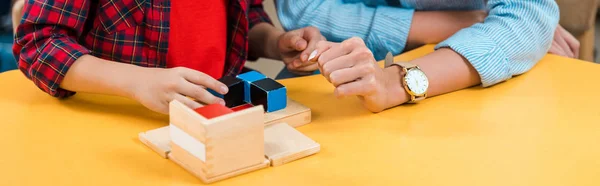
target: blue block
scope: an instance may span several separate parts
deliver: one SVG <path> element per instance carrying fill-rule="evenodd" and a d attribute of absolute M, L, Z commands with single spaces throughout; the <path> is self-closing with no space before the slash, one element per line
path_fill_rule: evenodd
<path fill-rule="evenodd" d="M 267 78 L 251 83 L 251 103 L 254 105 L 263 105 L 263 107 L 266 112 L 272 112 L 283 109 L 287 106 L 287 91 L 286 87 L 280 84 L 274 80 Z"/>
<path fill-rule="evenodd" d="M 286 87 L 285 87 L 274 90 L 270 91 L 269 90 L 267 97 L 267 102 L 268 104 L 267 109 L 268 107 L 267 112 L 271 112 L 279 110 L 286 108 L 287 104 L 287 91 Z"/>
<path fill-rule="evenodd" d="M 223 99 L 224 97 L 225 96 L 209 88 L 207 88 L 207 91 L 214 95 L 215 96 Z"/>
<path fill-rule="evenodd" d="M 251 104 L 250 84 L 254 82 L 260 80 L 268 78 L 264 75 L 258 72 L 254 71 L 250 71 L 239 75 L 236 77 L 244 82 L 244 101 Z"/>

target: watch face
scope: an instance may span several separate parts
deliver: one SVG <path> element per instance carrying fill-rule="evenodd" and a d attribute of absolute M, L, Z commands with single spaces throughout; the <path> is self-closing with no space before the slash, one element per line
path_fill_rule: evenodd
<path fill-rule="evenodd" d="M 428 80 L 426 76 L 421 70 L 414 68 L 409 70 L 408 70 L 405 76 L 405 82 L 410 90 L 411 91 L 416 95 L 422 95 L 426 93 L 428 88 L 429 84 Z"/>

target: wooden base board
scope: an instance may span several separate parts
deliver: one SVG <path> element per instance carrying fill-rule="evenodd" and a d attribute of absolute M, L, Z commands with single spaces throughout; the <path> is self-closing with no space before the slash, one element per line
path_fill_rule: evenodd
<path fill-rule="evenodd" d="M 302 158 L 312 155 L 320 151 L 320 145 L 295 129 L 285 123 L 278 123 L 265 127 L 264 133 L 265 147 L 264 146 L 265 155 L 271 162 L 271 166 L 277 166 Z"/>
<path fill-rule="evenodd" d="M 287 107 L 281 110 L 265 114 L 265 126 L 267 126 L 278 123 L 286 123 L 293 127 L 298 127 L 307 124 L 311 122 L 311 109 L 299 103 L 288 98 L 287 103 Z"/>
<path fill-rule="evenodd" d="M 316 145 L 299 146 L 285 141 L 275 143 L 269 142 L 270 146 L 273 146 L 279 149 L 273 150 L 264 149 L 265 153 L 270 151 L 271 159 L 267 159 L 262 163 L 245 168 L 211 177 L 209 178 L 203 177 L 196 173 L 179 159 L 171 155 L 172 148 L 170 142 L 169 127 L 165 126 L 160 128 L 140 133 L 139 136 L 140 141 L 164 158 L 170 159 L 174 162 L 195 175 L 206 183 L 210 183 L 263 168 L 270 166 L 268 165 L 276 166 L 305 157 L 317 153 L 320 149 L 320 145 L 315 143 Z M 283 136 L 289 135 L 290 129 L 303 136 L 292 135 L 290 139 L 303 139 L 304 143 L 311 144 L 305 141 L 306 139 L 314 142 L 291 127 L 298 127 L 307 124 L 311 122 L 311 109 L 288 98 L 288 106 L 284 109 L 278 111 L 265 114 L 265 126 L 275 125 L 278 127 L 269 127 L 272 134 L 270 139 L 279 139 L 281 136 L 277 133 L 285 133 L 281 135 Z M 282 129 L 279 123 L 288 127 Z M 265 140 L 265 148 L 268 146 Z"/>
<path fill-rule="evenodd" d="M 163 127 L 139 133 L 139 140 L 143 143 L 161 156 L 161 157 L 166 158 L 171 149 L 170 142 L 169 127 L 167 126 L 168 127 Z"/>
<path fill-rule="evenodd" d="M 226 173 L 210 177 L 206 177 L 201 166 L 193 166 L 202 160 L 200 160 L 187 153 L 183 149 L 179 149 L 174 146 L 174 153 L 169 153 L 168 158 L 192 174 L 200 179 L 205 183 L 211 183 L 243 174 L 250 172 L 268 167 L 270 162 L 266 159 L 262 162 L 258 164 Z M 194 161 L 198 161 L 195 164 Z"/>

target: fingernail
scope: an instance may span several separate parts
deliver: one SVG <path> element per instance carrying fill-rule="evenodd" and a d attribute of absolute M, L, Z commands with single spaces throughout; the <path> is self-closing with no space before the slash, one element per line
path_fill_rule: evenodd
<path fill-rule="evenodd" d="M 313 61 L 316 56 L 318 53 L 318 52 L 319 51 L 315 50 L 312 52 L 311 53 L 308 59 L 309 61 Z"/>
<path fill-rule="evenodd" d="M 301 47 L 301 42 L 299 41 L 297 42 L 296 43 L 296 48 L 300 49 Z"/>
<path fill-rule="evenodd" d="M 218 101 L 218 104 L 225 105 L 226 105 L 225 101 L 221 99 L 221 100 Z"/>
<path fill-rule="evenodd" d="M 220 90 L 221 88 L 221 93 L 224 94 L 226 94 L 228 91 L 228 87 L 226 86 L 221 86 Z"/>

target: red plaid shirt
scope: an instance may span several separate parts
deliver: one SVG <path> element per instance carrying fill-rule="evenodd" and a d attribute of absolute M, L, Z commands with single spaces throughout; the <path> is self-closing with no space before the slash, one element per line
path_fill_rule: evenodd
<path fill-rule="evenodd" d="M 81 55 L 90 54 L 104 59 L 146 67 L 159 67 L 164 68 L 166 64 L 169 35 L 169 24 L 170 0 L 101 0 L 97 1 L 85 0 L 28 0 L 25 4 L 23 17 L 15 36 L 15 43 L 13 51 L 18 58 L 20 70 L 42 90 L 56 97 L 66 97 L 75 93 L 58 87 L 70 67 Z M 224 75 L 232 75 L 240 72 L 248 56 L 248 30 L 260 22 L 271 22 L 262 7 L 262 0 L 230 0 L 228 11 L 228 40 Z"/>

